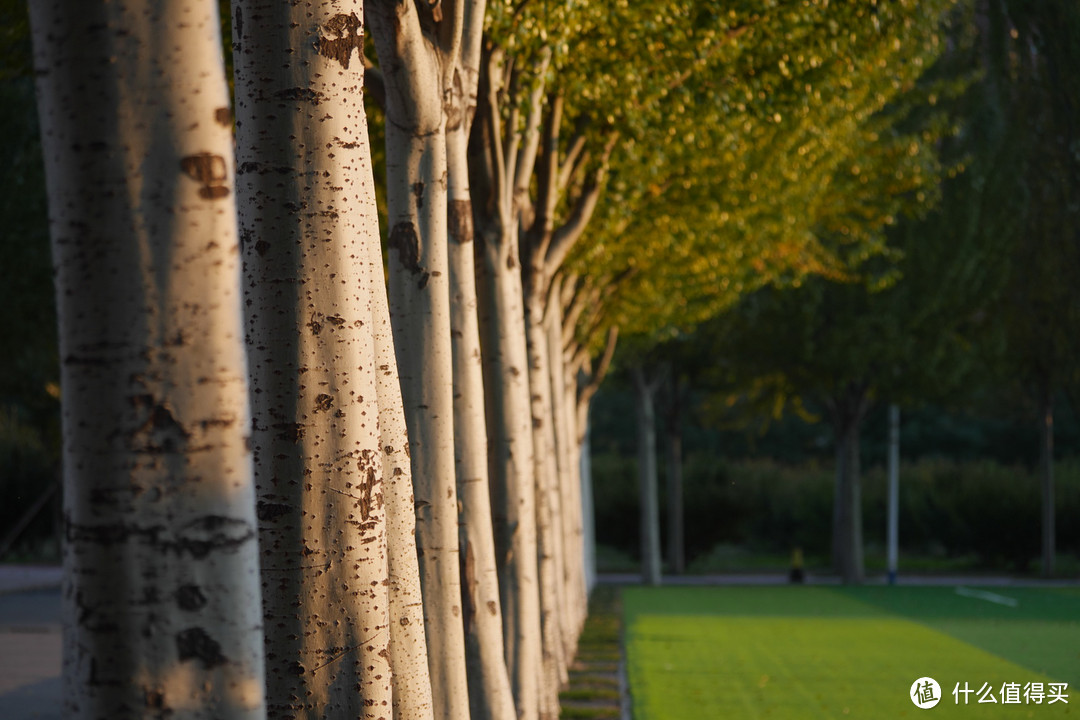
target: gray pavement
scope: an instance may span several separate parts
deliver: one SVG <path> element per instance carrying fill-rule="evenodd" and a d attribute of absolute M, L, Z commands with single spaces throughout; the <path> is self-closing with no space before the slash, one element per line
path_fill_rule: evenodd
<path fill-rule="evenodd" d="M 0 567 L 0 678 L 0 718 L 7 720 L 36 720 L 57 719 L 61 718 L 61 638 L 59 572 L 25 572 L 23 568 Z"/>

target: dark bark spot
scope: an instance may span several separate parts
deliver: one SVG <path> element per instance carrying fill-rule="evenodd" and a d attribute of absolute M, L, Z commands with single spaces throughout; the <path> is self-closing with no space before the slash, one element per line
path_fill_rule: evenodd
<path fill-rule="evenodd" d="M 402 626 L 406 626 L 410 624 L 410 621 L 408 617 L 401 617 L 399 620 L 399 624 Z"/>
<path fill-rule="evenodd" d="M 491 615 L 494 616 L 498 614 L 496 602 L 492 601 L 487 601 L 487 607 Z"/>
<path fill-rule="evenodd" d="M 215 640 L 202 628 L 195 627 L 182 631 L 176 635 L 176 639 L 179 658 L 182 662 L 189 660 L 198 660 L 202 662 L 204 668 L 210 669 L 228 662 L 222 653 L 220 644 Z"/>
<path fill-rule="evenodd" d="M 144 697 L 145 707 L 150 710 L 161 711 L 165 710 L 165 696 L 163 690 L 152 688 L 144 688 Z"/>
<path fill-rule="evenodd" d="M 246 161 L 238 166 L 236 171 L 237 177 L 252 172 L 270 172 L 282 175 L 294 173 L 294 168 L 287 166 L 271 166 L 255 161 Z"/>
<path fill-rule="evenodd" d="M 64 357 L 63 364 L 68 365 L 103 366 L 107 366 L 113 363 L 109 360 L 104 358 L 96 357 L 68 355 Z"/>
<path fill-rule="evenodd" d="M 241 9 L 238 5 L 235 9 L 235 17 L 233 26 L 234 28 L 234 37 L 237 43 L 242 39 L 244 23 Z"/>
<path fill-rule="evenodd" d="M 292 507 L 282 504 L 259 501 L 257 505 L 257 516 L 260 521 L 273 521 L 280 517 L 292 513 Z"/>
<path fill-rule="evenodd" d="M 182 609 L 188 611 L 196 611 L 206 606 L 208 600 L 198 585 L 188 584 L 178 588 L 175 595 L 178 606 Z"/>
<path fill-rule="evenodd" d="M 363 31 L 362 22 L 355 13 L 334 15 L 323 27 L 321 35 L 318 42 L 317 51 L 322 56 L 340 63 L 345 70 L 349 68 L 352 53 L 354 49 L 361 55 L 363 51 Z"/>
<path fill-rule="evenodd" d="M 364 450 L 358 460 L 357 465 L 361 478 L 357 499 L 359 503 L 359 509 L 361 522 L 369 520 L 372 512 L 382 500 L 381 493 L 378 488 L 379 475 L 376 471 L 376 463 L 375 452 L 371 450 Z"/>
<path fill-rule="evenodd" d="M 474 235 L 471 201 L 466 200 L 454 200 L 449 203 L 448 210 L 448 222 L 450 239 L 459 244 L 465 244 L 473 241 Z"/>
<path fill-rule="evenodd" d="M 165 403 L 148 394 L 129 396 L 128 401 L 135 409 L 147 411 L 147 418 L 134 432 L 131 437 L 132 447 L 137 451 L 152 453 L 168 453 L 178 451 L 185 447 L 191 435 L 174 416 Z"/>
<path fill-rule="evenodd" d="M 228 196 L 230 191 L 225 185 L 227 178 L 227 168 L 225 160 L 222 156 L 206 153 L 200 153 L 181 158 L 181 168 L 184 173 L 202 185 L 199 191 L 199 196 L 205 199 L 219 199 Z"/>
<path fill-rule="evenodd" d="M 260 240 L 255 244 L 254 248 L 257 253 L 261 257 L 265 256 L 266 252 L 269 248 L 270 244 L 264 240 Z"/>
<path fill-rule="evenodd" d="M 462 597 L 465 612 L 464 619 L 464 629 L 466 634 L 471 633 L 471 627 L 475 620 L 476 608 L 475 603 L 478 585 L 474 552 L 472 543 L 464 539 L 464 552 L 459 553 L 461 560 L 461 575 L 464 582 Z"/>
<path fill-rule="evenodd" d="M 326 321 L 335 326 L 339 327 L 345 324 L 345 320 L 341 317 L 336 315 L 326 317 Z"/>
<path fill-rule="evenodd" d="M 399 261 L 404 268 L 414 274 L 419 274 L 422 270 L 420 263 L 419 237 L 413 223 L 409 221 L 403 221 L 396 224 L 391 231 L 388 242 L 390 249 L 395 250 L 398 254 Z"/>
<path fill-rule="evenodd" d="M 227 127 L 231 124 L 232 120 L 230 111 L 228 107 L 223 107 L 216 110 L 214 115 L 216 122 L 223 126 Z"/>
<path fill-rule="evenodd" d="M 279 100 L 287 100 L 308 102 L 317 106 L 324 98 L 323 94 L 308 88 L 293 87 L 281 90 L 274 93 L 274 97 Z"/>
<path fill-rule="evenodd" d="M 411 189 L 416 201 L 417 210 L 421 209 L 423 205 L 423 202 L 425 186 L 423 182 L 416 182 L 411 187 Z"/>
<path fill-rule="evenodd" d="M 507 255 L 506 265 L 507 269 L 512 271 L 517 267 L 517 263 L 515 258 L 512 252 Z"/>
<path fill-rule="evenodd" d="M 278 434 L 279 439 L 296 444 L 303 436 L 303 425 L 299 423 L 287 422 L 285 423 L 279 423 L 272 425 L 272 428 L 279 431 Z"/>
<path fill-rule="evenodd" d="M 173 545 L 179 552 L 187 552 L 197 559 L 205 557 L 213 550 L 232 550 L 255 538 L 255 531 L 244 520 L 213 515 L 207 515 L 190 522 L 181 528 L 180 535 Z"/>
<path fill-rule="evenodd" d="M 333 406 L 333 400 L 332 396 L 325 394 L 319 394 L 315 399 L 315 412 L 327 411 Z"/>
<path fill-rule="evenodd" d="M 421 276 L 418 282 L 418 288 L 422 290 L 426 287 L 431 276 L 431 274 L 425 271 Z"/>
<path fill-rule="evenodd" d="M 304 675 L 306 671 L 303 665 L 299 661 L 295 661 L 289 665 L 288 672 L 293 675 L 300 676 Z"/>
<path fill-rule="evenodd" d="M 322 329 L 322 324 L 317 320 L 315 315 L 313 315 L 310 321 L 305 326 L 309 327 L 313 335 L 319 335 Z"/>

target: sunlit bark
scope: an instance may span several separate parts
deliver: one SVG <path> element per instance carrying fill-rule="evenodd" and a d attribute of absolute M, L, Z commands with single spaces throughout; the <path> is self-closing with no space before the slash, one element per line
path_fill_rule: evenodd
<path fill-rule="evenodd" d="M 49 195 L 60 328 L 64 446 L 64 717 L 260 718 L 264 716 L 262 643 L 255 508 L 240 301 L 230 116 L 216 3 L 205 0 L 122 1 L 36 0 L 30 6 Z"/>

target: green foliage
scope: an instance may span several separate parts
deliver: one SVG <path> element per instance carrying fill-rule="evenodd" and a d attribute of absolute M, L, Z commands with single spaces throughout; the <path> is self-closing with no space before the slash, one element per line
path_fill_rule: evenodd
<path fill-rule="evenodd" d="M 1080 326 L 1080 306 L 1072 279 L 1080 269 L 1080 129 L 1080 85 L 1074 71 L 1080 61 L 1080 9 L 1074 3 L 1033 3 L 1016 1 L 989 4 L 985 48 L 990 60 L 986 79 L 987 95 L 998 104 L 999 133 L 1009 144 L 1008 151 L 992 159 L 997 201 L 1007 202 L 1013 215 L 1008 223 L 996 226 L 983 222 L 984 232 L 999 234 L 1006 244 L 1009 272 L 1005 287 L 992 311 L 998 316 L 1004 353 L 998 366 L 1002 378 L 1036 396 L 1053 388 L 1068 387 L 1073 394 L 1080 388 L 1080 347 L 1076 339 Z"/>
<path fill-rule="evenodd" d="M 712 33 L 710 47 L 675 84 L 670 83 L 656 105 L 664 120 L 633 127 L 615 160 L 601 225 L 575 259 L 579 267 L 625 279 L 610 299 L 610 321 L 629 333 L 660 337 L 689 328 L 735 302 L 741 295 L 769 282 L 796 283 L 808 273 L 842 274 L 848 265 L 884 251 L 882 231 L 900 216 L 932 200 L 939 172 L 934 145 L 946 128 L 932 122 L 905 129 L 911 106 L 929 101 L 915 82 L 943 51 L 937 23 L 951 3 L 830 4 L 802 3 L 748 4 L 714 16 L 704 10 L 693 17 Z M 650 108 L 634 108 L 647 117 Z"/>

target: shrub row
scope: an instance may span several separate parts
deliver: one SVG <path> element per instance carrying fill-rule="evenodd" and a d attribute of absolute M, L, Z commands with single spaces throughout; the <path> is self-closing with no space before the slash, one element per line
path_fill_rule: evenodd
<path fill-rule="evenodd" d="M 903 553 L 939 557 L 974 557 L 982 567 L 1022 571 L 1039 553 L 1041 492 L 1034 470 L 991 462 L 930 459 L 902 464 L 900 479 L 900 546 Z M 786 554 L 798 546 L 810 557 L 828 558 L 830 551 L 834 474 L 833 468 L 814 462 L 793 466 L 766 460 L 725 461 L 705 453 L 688 456 L 684 466 L 685 543 L 688 562 L 719 545 L 732 545 L 758 552 Z M 638 491 L 635 459 L 613 454 L 600 454 L 592 459 L 598 543 L 611 545 L 636 558 L 639 554 Z M 1069 521 L 1080 514 L 1080 460 L 1057 462 L 1055 475 L 1058 552 L 1076 554 L 1080 551 L 1080 524 Z M 886 475 L 883 467 L 872 467 L 862 473 L 864 540 L 868 547 L 884 547 L 886 531 Z M 666 490 L 661 476 L 661 523 L 666 524 Z"/>

